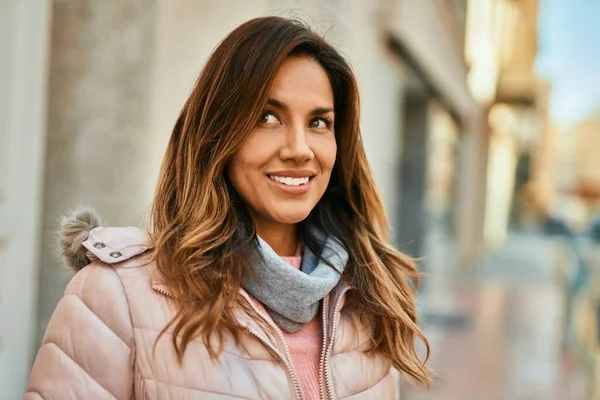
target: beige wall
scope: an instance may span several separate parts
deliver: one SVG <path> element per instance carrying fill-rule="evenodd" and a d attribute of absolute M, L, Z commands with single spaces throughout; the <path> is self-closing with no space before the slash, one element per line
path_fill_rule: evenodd
<path fill-rule="evenodd" d="M 405 86 L 407 85 L 403 62 L 397 54 L 393 54 L 387 47 L 383 39 L 385 36 L 380 22 L 385 9 L 383 5 L 377 6 L 375 2 L 364 2 L 354 1 L 347 19 L 354 22 L 353 29 L 349 30 L 348 44 L 342 47 L 342 51 L 346 53 L 356 69 L 361 97 L 361 124 L 364 146 L 378 186 L 388 213 L 388 218 L 393 224 L 398 220 L 399 203 L 398 194 L 401 189 L 399 177 L 401 160 L 399 156 L 402 151 L 402 133 L 404 117 Z M 395 230 L 402 229 L 396 226 Z"/>
<path fill-rule="evenodd" d="M 142 187 L 145 198 L 151 199 L 160 163 L 173 126 L 178 114 L 194 84 L 202 67 L 213 49 L 227 33 L 246 20 L 262 15 L 268 11 L 269 0 L 251 0 L 242 2 L 234 0 L 213 1 L 209 0 L 180 0 L 174 1 L 158 0 L 155 14 L 155 28 L 152 33 L 155 45 L 151 62 L 153 66 L 150 93 L 151 99 L 150 104 L 151 116 L 148 134 L 149 150 L 144 156 L 148 171 Z"/>

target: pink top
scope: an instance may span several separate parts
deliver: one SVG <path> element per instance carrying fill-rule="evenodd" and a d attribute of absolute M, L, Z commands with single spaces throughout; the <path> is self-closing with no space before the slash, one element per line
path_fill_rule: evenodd
<path fill-rule="evenodd" d="M 283 336 L 288 347 L 294 368 L 306 399 L 311 400 L 317 400 L 321 398 L 320 387 L 319 369 L 320 365 L 320 352 L 322 340 L 322 335 L 320 317 L 320 312 L 312 321 L 308 323 L 300 330 L 294 333 L 288 333 L 282 329 Z M 282 257 L 287 263 L 300 270 L 301 262 L 301 255 L 290 257 Z M 263 309 L 262 304 L 258 303 Z M 299 250 L 297 254 L 301 254 Z"/>
<path fill-rule="evenodd" d="M 301 329 L 294 333 L 288 333 L 282 330 L 290 352 L 296 373 L 303 389 L 304 394 L 308 400 L 316 400 L 321 398 L 319 379 L 320 353 L 322 338 L 320 312 L 312 321 L 308 323 Z M 300 269 L 301 263 L 301 255 L 294 257 L 283 257 L 283 259 L 295 268 Z"/>

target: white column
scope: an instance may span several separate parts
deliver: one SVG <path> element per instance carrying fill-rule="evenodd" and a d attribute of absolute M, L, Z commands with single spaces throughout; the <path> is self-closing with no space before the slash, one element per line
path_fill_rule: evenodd
<path fill-rule="evenodd" d="M 35 233 L 41 237 L 42 256 L 40 261 L 38 343 L 56 306 L 73 274 L 67 270 L 57 256 L 56 232 L 59 219 L 69 208 L 82 204 L 88 204 L 98 209 L 107 223 L 113 225 L 141 225 L 150 200 L 140 189 L 148 173 L 145 156 L 148 150 L 152 60 L 154 48 L 155 1 L 117 2 L 80 0 L 76 1 L 54 1 L 52 10 L 51 50 L 48 103 L 47 142 L 42 230 Z"/>
<path fill-rule="evenodd" d="M 17 399 L 22 397 L 29 374 L 35 328 L 38 255 L 40 251 L 40 214 L 46 123 L 46 106 L 47 70 L 50 0 L 2 0 L 0 4 L 0 52 L 2 60 L 0 64 L 0 399 Z"/>

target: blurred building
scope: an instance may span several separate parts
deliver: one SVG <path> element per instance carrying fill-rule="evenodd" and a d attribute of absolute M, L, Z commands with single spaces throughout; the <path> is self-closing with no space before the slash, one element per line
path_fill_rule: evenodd
<path fill-rule="evenodd" d="M 550 196 L 551 183 L 543 168 L 550 162 L 553 136 L 548 121 L 548 85 L 537 78 L 534 72 L 534 64 L 537 53 L 538 0 L 481 0 L 469 2 L 469 27 L 466 51 L 467 59 L 475 61 L 469 75 L 469 82 L 475 96 L 486 111 L 485 115 L 486 121 L 488 148 L 484 233 L 485 243 L 494 246 L 502 244 L 512 221 L 522 221 L 534 197 L 542 204 L 545 196 Z"/>
<path fill-rule="evenodd" d="M 142 225 L 172 125 L 204 62 L 218 41 L 237 25 L 249 19 L 270 13 L 305 19 L 348 56 L 358 75 L 362 102 L 362 127 L 364 144 L 387 209 L 397 246 L 417 258 L 437 251 L 442 244 L 451 249 L 455 262 L 466 263 L 481 251 L 486 195 L 488 132 L 493 139 L 507 135 L 511 144 L 521 138 L 496 126 L 487 131 L 487 111 L 499 102 L 509 105 L 507 110 L 522 124 L 531 113 L 535 84 L 530 69 L 536 43 L 521 39 L 510 55 L 505 44 L 485 49 L 488 40 L 496 43 L 503 34 L 530 35 L 535 22 L 533 1 L 480 1 L 506 5 L 506 22 L 496 23 L 493 9 L 465 43 L 467 4 L 466 0 L 310 0 L 219 0 L 150 0 L 142 2 L 11 0 L 0 2 L 0 52 L 6 61 L 0 65 L 0 184 L 0 398 L 20 398 L 32 360 L 52 312 L 70 278 L 57 256 L 54 233 L 60 216 L 70 207 L 85 203 L 96 207 L 110 225 Z M 500 148 L 507 149 L 512 170 L 518 157 L 514 145 L 500 141 Z M 483 43 L 474 43 L 482 30 L 486 33 Z M 433 231 L 441 241 L 429 240 Z M 507 174 L 502 182 L 511 185 Z M 489 156 L 496 160 L 496 149 Z"/>
<path fill-rule="evenodd" d="M 556 176 L 560 173 L 559 162 L 559 130 L 551 123 L 549 116 L 550 85 L 546 82 L 540 82 L 536 104 L 539 114 L 542 118 L 537 147 L 532 159 L 530 178 L 524 189 L 524 201 L 526 208 L 521 216 L 525 219 L 538 220 L 543 219 L 549 215 L 553 206 L 557 201 L 559 189 L 559 180 Z"/>
<path fill-rule="evenodd" d="M 571 180 L 572 195 L 578 196 L 585 203 L 586 213 L 588 217 L 599 211 L 600 201 L 600 157 L 598 157 L 598 149 L 600 149 L 600 112 L 582 121 L 566 133 L 566 137 L 572 142 L 572 149 Z"/>

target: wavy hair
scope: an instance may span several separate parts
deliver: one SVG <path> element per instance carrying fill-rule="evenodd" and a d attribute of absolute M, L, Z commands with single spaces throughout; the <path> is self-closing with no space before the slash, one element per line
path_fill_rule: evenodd
<path fill-rule="evenodd" d="M 334 93 L 335 127 L 338 155 L 327 190 L 307 219 L 299 224 L 299 232 L 304 242 L 315 254 L 319 254 L 319 245 L 306 227 L 312 225 L 340 239 L 349 251 L 350 259 L 342 278 L 354 289 L 346 304 L 356 308 L 364 322 L 372 328 L 373 350 L 389 358 L 395 367 L 413 380 L 429 386 L 430 374 L 425 364 L 429 356 L 429 344 L 418 325 L 413 286 L 418 286 L 419 277 L 413 260 L 388 245 L 388 225 L 383 205 L 375 185 L 362 143 L 359 125 L 359 97 L 356 79 L 349 65 L 341 55 L 319 35 L 300 22 L 280 17 L 264 17 L 248 21 L 231 32 L 211 54 L 175 124 L 163 162 L 151 212 L 151 229 L 155 243 L 155 258 L 158 270 L 177 298 L 178 312 L 168 326 L 174 326 L 173 344 L 180 361 L 190 340 L 201 337 L 213 358 L 219 354 L 209 344 L 211 337 L 217 337 L 222 347 L 225 332 L 231 332 L 237 341 L 241 330 L 232 314 L 241 286 L 243 268 L 249 268 L 248 256 L 256 234 L 248 208 L 228 180 L 226 169 L 228 162 L 257 124 L 267 102 L 273 81 L 281 63 L 289 56 L 307 56 L 318 62 L 328 75 Z M 427 352 L 425 360 L 421 360 L 415 348 L 417 336 L 424 342 Z"/>

